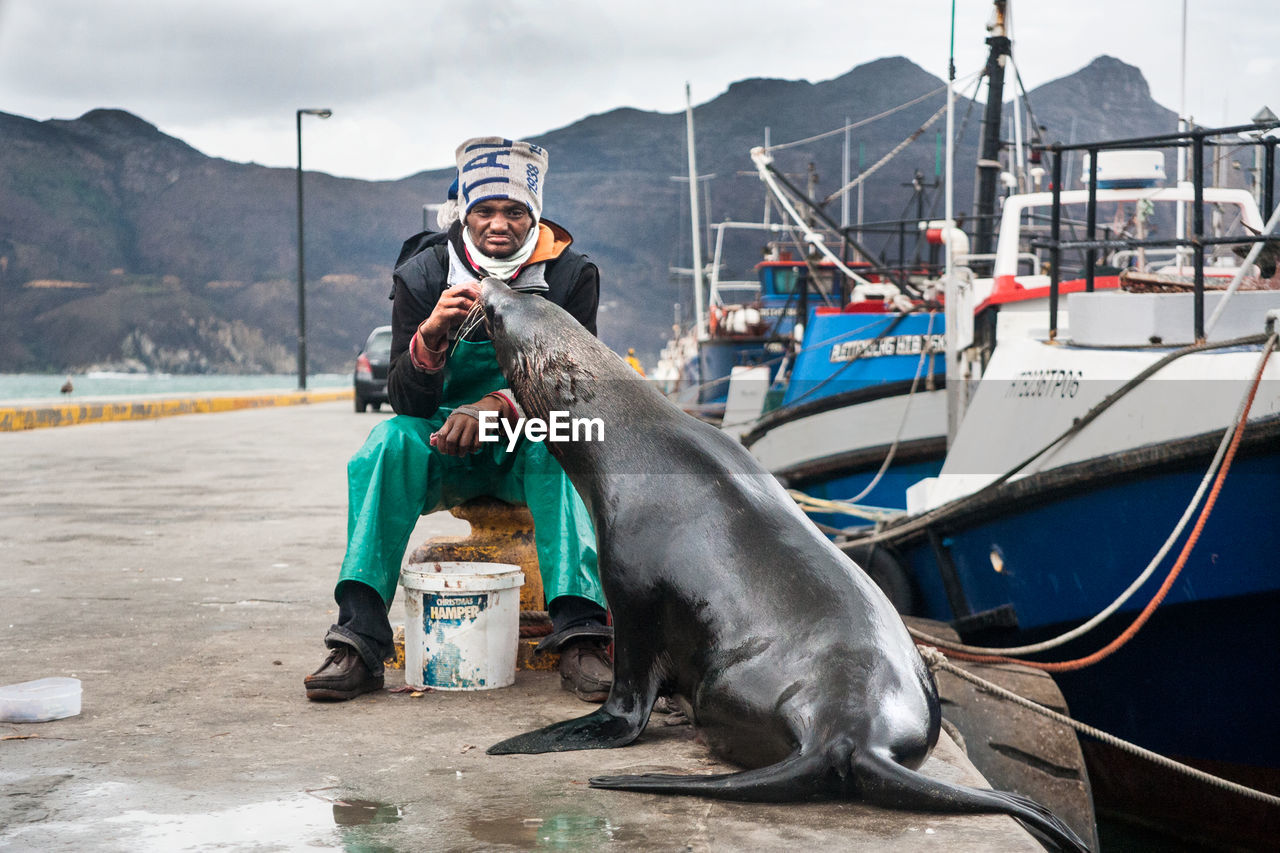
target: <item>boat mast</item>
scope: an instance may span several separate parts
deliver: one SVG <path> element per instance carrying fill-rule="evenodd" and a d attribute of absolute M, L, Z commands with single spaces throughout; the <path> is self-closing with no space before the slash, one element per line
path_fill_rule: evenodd
<path fill-rule="evenodd" d="M 703 270 L 700 231 L 700 212 L 698 194 L 698 175 L 696 163 L 694 120 L 691 99 L 691 85 L 686 82 L 686 115 L 692 244 L 692 267 L 695 301 L 695 333 L 699 339 L 703 339 L 707 328 L 705 315 Z"/>
<path fill-rule="evenodd" d="M 944 242 L 944 294 L 946 350 L 944 355 L 946 372 L 960 371 L 956 330 L 958 304 L 958 289 L 954 274 L 954 257 L 952 236 L 954 227 L 954 92 L 955 70 L 954 54 L 955 0 L 952 0 L 951 29 L 947 87 L 944 210 L 945 221 Z M 960 410 L 960 380 L 946 384 L 948 422 L 947 427 L 947 447 L 951 445 L 958 427 Z"/>
<path fill-rule="evenodd" d="M 995 0 L 993 14 L 987 30 L 992 34 L 985 40 L 990 49 L 985 72 L 988 79 L 988 96 L 983 119 L 983 133 L 978 163 L 978 189 L 975 210 L 975 229 L 974 254 L 984 256 L 994 253 L 995 214 L 997 189 L 1001 166 L 999 160 L 1000 136 L 1005 60 L 1010 53 L 1011 42 L 1006 33 L 1005 22 L 1006 0 Z"/>
<path fill-rule="evenodd" d="M 844 141 L 842 152 L 842 181 L 841 186 L 847 186 L 851 182 L 850 167 L 851 153 L 850 118 L 845 115 Z M 841 226 L 842 232 L 847 231 L 850 223 L 850 201 L 848 192 L 843 192 L 841 196 Z"/>
<path fill-rule="evenodd" d="M 1026 181 L 1026 163 L 1024 151 L 1022 119 L 1022 95 L 1020 81 L 1017 75 L 1017 66 L 1013 65 L 1015 75 L 1012 88 L 1013 100 L 1014 148 L 1013 164 L 1011 170 L 1016 179 L 1016 192 L 1027 192 Z M 1014 24 L 1011 7 L 1006 7 L 1006 33 L 1011 45 L 1013 36 Z M 1009 64 L 1013 64 L 1011 53 Z"/>

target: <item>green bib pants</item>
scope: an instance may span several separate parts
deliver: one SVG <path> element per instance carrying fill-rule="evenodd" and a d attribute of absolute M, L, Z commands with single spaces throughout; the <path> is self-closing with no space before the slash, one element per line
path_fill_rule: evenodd
<path fill-rule="evenodd" d="M 491 342 L 460 342 L 449 358 L 440 410 L 430 418 L 396 416 L 379 423 L 348 464 L 349 497 L 348 544 L 338 581 L 360 581 L 378 592 L 388 607 L 393 599 L 408 541 L 420 515 L 458 505 L 482 495 L 529 507 L 535 526 L 535 543 L 547 602 L 564 595 L 580 596 L 606 607 L 598 575 L 596 543 L 592 522 L 577 492 L 544 443 L 523 440 L 509 453 L 505 431 L 498 442 L 481 444 L 478 452 L 458 458 L 434 450 L 428 441 L 457 406 L 475 402 L 488 393 L 506 387 Z"/>

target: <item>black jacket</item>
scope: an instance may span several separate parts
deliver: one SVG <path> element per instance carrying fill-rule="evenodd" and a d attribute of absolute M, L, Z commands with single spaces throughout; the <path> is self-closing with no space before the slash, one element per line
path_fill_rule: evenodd
<path fill-rule="evenodd" d="M 437 412 L 443 388 L 444 371 L 432 374 L 421 372 L 413 365 L 408 351 L 411 340 L 421 322 L 429 316 L 446 285 L 449 265 L 448 241 L 459 239 L 461 224 L 455 222 L 448 232 L 424 232 L 406 241 L 393 276 L 393 290 L 391 367 L 388 376 L 388 398 L 396 414 L 426 418 Z M 592 334 L 596 334 L 596 317 L 599 299 L 599 270 L 580 253 L 565 247 L 557 256 L 545 262 L 544 273 L 549 289 L 541 294 L 569 312 Z M 560 243 L 567 245 L 572 239 L 568 232 L 544 218 Z M 482 329 L 469 336 L 469 340 L 484 339 Z"/>

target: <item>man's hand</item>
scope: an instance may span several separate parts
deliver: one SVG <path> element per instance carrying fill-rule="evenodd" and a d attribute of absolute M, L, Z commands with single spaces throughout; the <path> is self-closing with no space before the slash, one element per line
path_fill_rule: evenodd
<path fill-rule="evenodd" d="M 460 406 L 446 420 L 439 430 L 431 436 L 431 444 L 442 453 L 460 457 L 476 451 L 480 448 L 478 419 L 462 411 Z M 506 417 L 505 406 L 499 397 L 487 396 L 469 406 L 478 411 L 496 411 L 501 417 Z"/>
<path fill-rule="evenodd" d="M 458 327 L 471 309 L 473 304 L 479 297 L 479 288 L 474 282 L 447 288 L 441 295 L 430 315 L 419 326 L 417 332 L 423 345 L 430 351 L 439 352 L 447 345 L 449 332 Z"/>

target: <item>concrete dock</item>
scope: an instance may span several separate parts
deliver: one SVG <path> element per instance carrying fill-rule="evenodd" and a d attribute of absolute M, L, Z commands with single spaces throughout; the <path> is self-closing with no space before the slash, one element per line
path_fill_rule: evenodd
<path fill-rule="evenodd" d="M 470 850 L 513 849 L 728 850 L 855 849 L 897 851 L 1040 850 L 1019 824 L 1004 816 L 954 816 L 888 811 L 852 803 L 757 805 L 591 790 L 585 782 L 592 775 L 650 771 L 699 772 L 723 770 L 686 726 L 670 726 L 657 714 L 639 743 L 624 749 L 537 756 L 486 756 L 483 748 L 513 734 L 591 710 L 560 689 L 555 673 L 519 672 L 515 687 L 476 693 L 372 694 L 338 705 L 306 702 L 300 680 L 324 658 L 321 637 L 336 614 L 331 592 L 346 540 L 346 460 L 381 416 L 354 414 L 349 403 L 337 402 L 0 433 L 0 685 L 55 675 L 83 680 L 83 711 L 76 717 L 39 724 L 0 723 L 0 850 Z M 981 787 L 981 777 L 946 734 L 924 772 Z M 459 528 L 457 519 L 438 515 L 424 517 L 412 541 Z M 388 688 L 402 684 L 401 672 L 388 672 Z M 399 600 L 392 621 L 404 619 Z"/>

